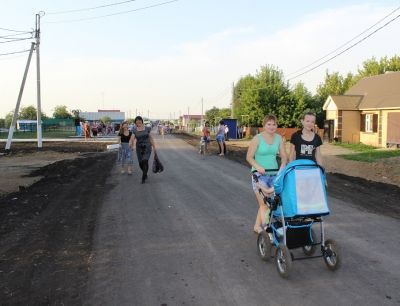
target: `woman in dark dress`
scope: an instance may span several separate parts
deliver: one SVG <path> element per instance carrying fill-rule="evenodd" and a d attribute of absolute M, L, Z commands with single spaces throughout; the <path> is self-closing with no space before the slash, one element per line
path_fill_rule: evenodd
<path fill-rule="evenodd" d="M 147 175 L 149 167 L 149 161 L 152 150 L 152 148 L 155 152 L 155 146 L 154 141 L 150 133 L 152 128 L 145 127 L 143 123 L 143 119 L 140 115 L 135 118 L 135 123 L 136 127 L 133 131 L 133 134 L 131 138 L 132 146 L 136 143 L 136 151 L 139 164 L 142 171 L 142 178 L 141 182 L 144 183 L 147 178 Z"/>

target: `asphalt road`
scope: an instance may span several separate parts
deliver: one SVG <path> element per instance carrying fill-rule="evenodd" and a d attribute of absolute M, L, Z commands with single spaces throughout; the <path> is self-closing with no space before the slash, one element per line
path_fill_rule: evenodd
<path fill-rule="evenodd" d="M 331 214 L 325 221 L 327 238 L 333 238 L 341 245 L 343 262 L 340 270 L 332 272 L 327 269 L 322 258 L 294 262 L 290 278 L 286 280 L 279 277 L 274 264 L 263 262 L 258 256 L 256 250 L 256 236 L 252 231 L 257 208 L 255 197 L 250 186 L 249 168 L 217 156 L 201 157 L 193 147 L 169 135 L 162 138 L 156 135 L 160 158 L 166 169 L 160 174 L 150 173 L 148 183 L 140 184 L 140 173 L 136 162 L 134 176 L 121 175 L 116 167 L 107 182 L 114 185 L 101 205 L 100 218 L 97 223 L 88 290 L 85 300 L 90 305 L 400 305 L 400 245 L 399 220 L 362 211 L 358 208 L 337 199 L 329 198 Z"/>

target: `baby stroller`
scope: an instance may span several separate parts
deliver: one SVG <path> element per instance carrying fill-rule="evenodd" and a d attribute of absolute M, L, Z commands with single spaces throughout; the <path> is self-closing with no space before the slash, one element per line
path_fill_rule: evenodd
<path fill-rule="evenodd" d="M 259 189 L 266 205 L 270 207 L 269 221 L 262 232 L 258 235 L 257 248 L 259 256 L 265 261 L 270 261 L 272 257 L 271 253 L 274 248 L 275 254 L 274 258 L 279 275 L 284 278 L 288 277 L 292 266 L 292 262 L 296 260 L 315 258 L 323 258 L 328 268 L 333 271 L 339 268 L 341 262 L 340 249 L 338 245 L 333 239 L 325 239 L 323 217 L 329 215 L 325 185 L 325 174 L 322 168 L 310 160 L 297 160 L 290 162 L 277 176 L 274 185 L 274 193 L 273 197 L 267 197 L 263 191 Z M 304 255 L 296 258 L 290 250 L 301 248 Z M 320 226 L 320 237 L 319 240 L 312 226 L 318 222 Z M 320 253 L 315 255 L 318 245 L 320 245 Z M 256 177 L 253 173 L 253 178 L 257 181 Z"/>

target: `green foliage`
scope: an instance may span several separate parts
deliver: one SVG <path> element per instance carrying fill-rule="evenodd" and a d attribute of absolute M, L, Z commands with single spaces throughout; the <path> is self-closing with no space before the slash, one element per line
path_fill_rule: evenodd
<path fill-rule="evenodd" d="M 205 119 L 212 125 L 217 125 L 220 120 L 224 118 L 229 118 L 231 113 L 231 110 L 228 108 L 224 108 L 220 109 L 214 106 L 212 109 L 206 111 L 205 114 Z"/>
<path fill-rule="evenodd" d="M 59 105 L 54 108 L 53 117 L 53 118 L 58 119 L 70 119 L 74 117 L 68 112 L 68 111 L 66 106 L 64 105 Z"/>
<path fill-rule="evenodd" d="M 9 128 L 7 127 L 6 127 L 5 123 L 5 119 L 1 118 L 0 119 L 0 128 Z"/>
<path fill-rule="evenodd" d="M 37 113 L 36 109 L 33 105 L 29 105 L 31 106 L 22 107 L 19 113 L 18 119 L 33 120 L 37 120 Z"/>
<path fill-rule="evenodd" d="M 394 157 L 400 156 L 400 150 L 369 150 L 369 151 L 353 154 L 347 154 L 339 155 L 340 157 L 348 160 L 352 160 L 366 162 L 374 162 L 378 160 L 378 159 Z"/>
<path fill-rule="evenodd" d="M 9 112 L 5 117 L 5 126 L 6 128 L 10 128 L 12 122 L 13 116 L 13 112 Z"/>
<path fill-rule="evenodd" d="M 104 116 L 100 118 L 100 122 L 101 120 L 103 123 L 107 123 L 112 122 L 112 119 L 108 116 Z"/>
<path fill-rule="evenodd" d="M 367 152 L 372 151 L 376 149 L 376 147 L 368 145 L 361 143 L 354 144 L 337 142 L 332 144 L 339 146 L 358 152 Z"/>
<path fill-rule="evenodd" d="M 80 117 L 81 110 L 79 109 L 73 109 L 72 111 L 71 109 L 71 114 L 72 114 L 74 119 L 79 119 Z"/>

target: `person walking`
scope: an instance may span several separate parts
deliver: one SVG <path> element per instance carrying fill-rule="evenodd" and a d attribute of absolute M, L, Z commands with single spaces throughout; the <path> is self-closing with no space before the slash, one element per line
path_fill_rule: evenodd
<path fill-rule="evenodd" d="M 134 121 L 136 127 L 133 131 L 133 137 L 131 137 L 131 142 L 132 148 L 135 144 L 136 148 L 136 152 L 139 164 L 142 171 L 142 178 L 141 183 L 144 184 L 147 178 L 148 174 L 149 164 L 149 159 L 153 148 L 155 152 L 155 144 L 153 139 L 150 133 L 152 128 L 148 127 L 145 127 L 143 123 L 143 119 L 141 116 L 137 116 Z"/>
<path fill-rule="evenodd" d="M 306 112 L 301 120 L 302 128 L 293 134 L 290 141 L 290 152 L 289 157 L 291 162 L 296 159 L 308 159 L 313 161 L 317 163 L 318 165 L 323 166 L 323 162 L 320 147 L 323 144 L 320 136 L 314 132 L 316 117 L 315 113 L 310 112 Z"/>
<path fill-rule="evenodd" d="M 208 153 L 208 145 L 210 141 L 210 135 L 209 124 L 210 123 L 206 122 L 202 130 L 202 137 L 205 144 L 205 153 Z"/>
<path fill-rule="evenodd" d="M 219 147 L 219 156 L 224 156 L 226 153 L 225 134 L 225 126 L 224 121 L 221 120 L 219 123 L 217 130 L 216 139 L 217 142 Z"/>
<path fill-rule="evenodd" d="M 260 187 L 264 192 L 264 193 L 272 195 L 274 180 L 278 171 L 286 166 L 287 160 L 287 156 L 284 142 L 281 136 L 276 133 L 277 125 L 277 118 L 273 115 L 266 115 L 263 121 L 264 130 L 252 139 L 249 145 L 246 157 L 247 162 L 252 166 L 251 170 L 258 178 L 258 182 L 257 184 L 252 174 L 252 187 L 256 197 L 259 207 L 254 227 L 254 233 L 260 233 L 263 229 L 263 225 L 268 223 L 269 210 L 258 190 Z M 279 153 L 281 160 L 281 165 L 278 167 L 277 154 Z"/>
<path fill-rule="evenodd" d="M 128 124 L 125 120 L 122 124 L 118 134 L 120 146 L 118 154 L 118 162 L 120 163 L 121 167 L 121 173 L 124 174 L 126 169 L 129 175 L 133 174 L 132 173 L 133 158 L 132 157 L 133 154 L 132 149 L 132 145 L 130 141 L 132 136 L 132 132 L 128 130 Z"/>

